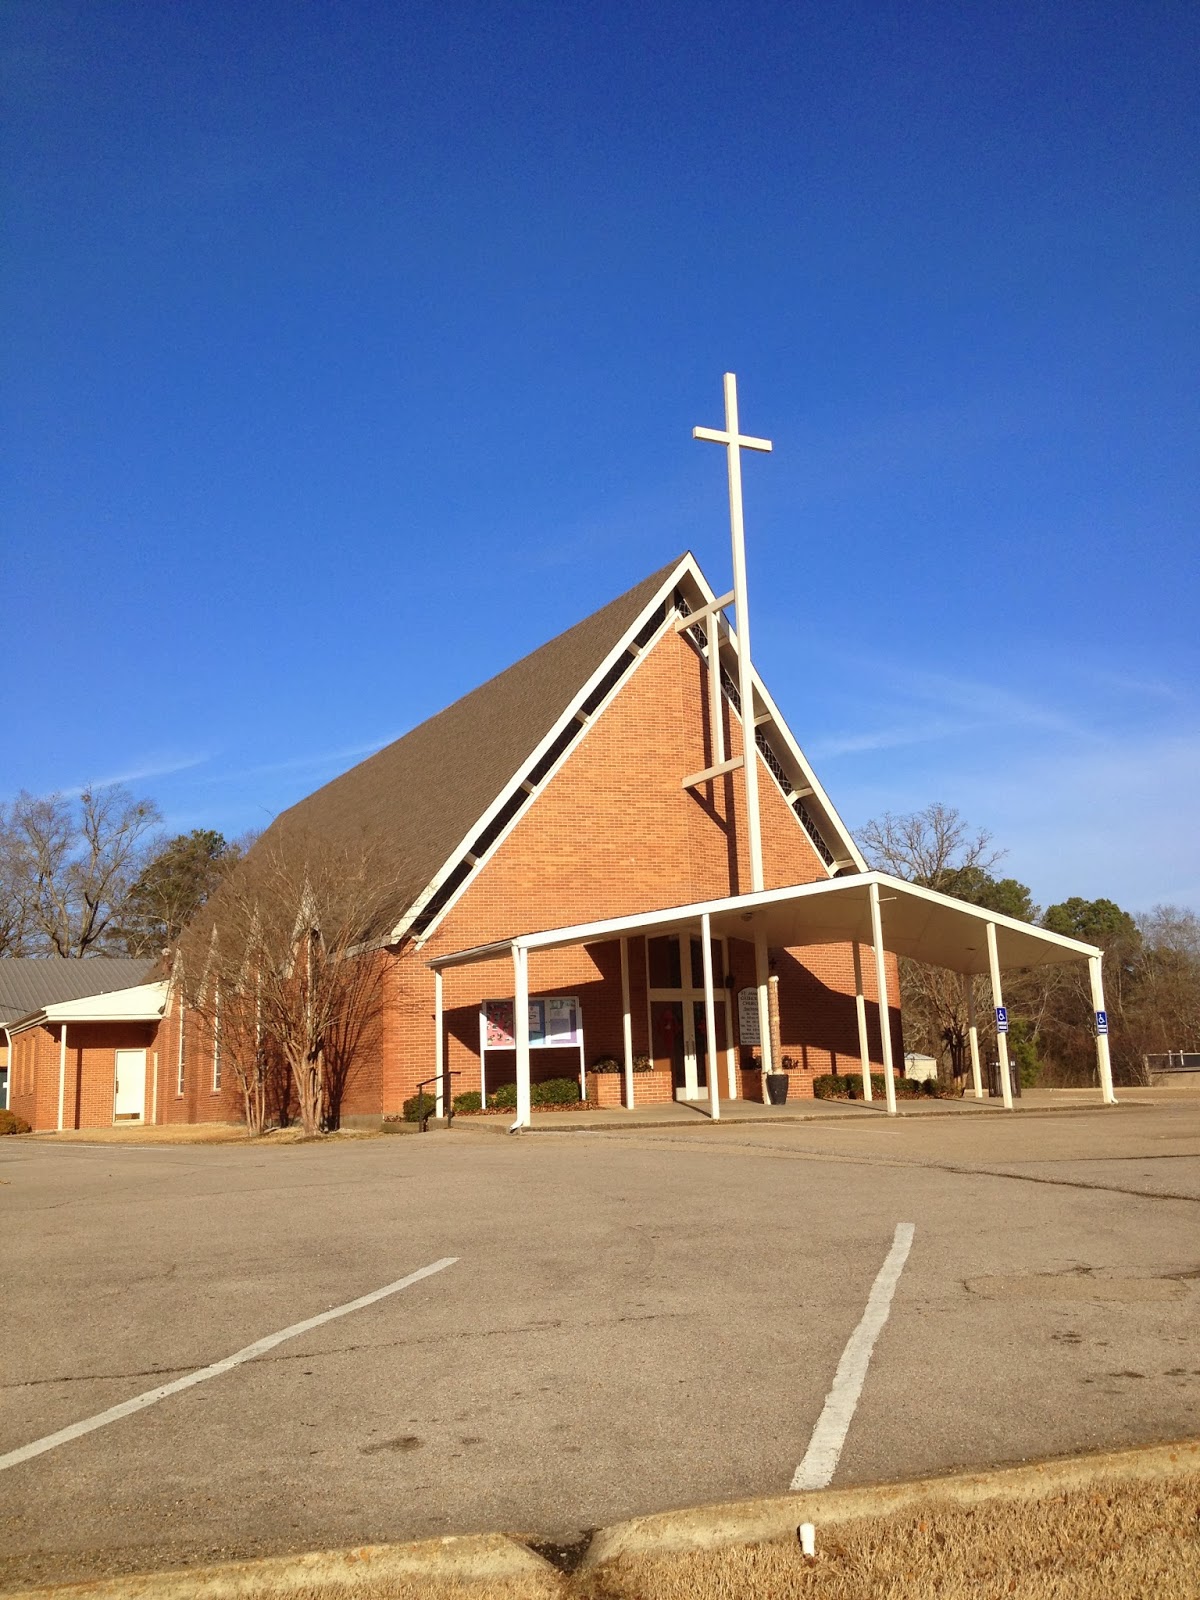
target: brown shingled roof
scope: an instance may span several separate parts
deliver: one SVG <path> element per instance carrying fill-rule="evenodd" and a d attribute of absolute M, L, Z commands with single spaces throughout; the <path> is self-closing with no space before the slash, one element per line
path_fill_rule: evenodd
<path fill-rule="evenodd" d="M 404 916 L 514 776 L 525 769 L 534 751 L 679 567 L 682 555 L 602 608 L 281 814 L 262 837 L 265 843 L 298 833 L 325 839 L 339 849 L 369 849 L 379 870 L 396 880 L 393 926 Z"/>

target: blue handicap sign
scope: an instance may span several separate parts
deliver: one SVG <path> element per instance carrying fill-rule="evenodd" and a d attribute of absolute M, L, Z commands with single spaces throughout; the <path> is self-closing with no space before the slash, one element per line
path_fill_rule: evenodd
<path fill-rule="evenodd" d="M 1009 1029 L 1007 1008 L 1002 1006 L 995 1007 L 997 1033 L 1007 1033 Z"/>
<path fill-rule="evenodd" d="M 1109 1030 L 1107 1015 L 1106 1011 L 1101 1010 L 1096 1012 L 1096 1026 L 1098 1035 L 1107 1035 Z"/>

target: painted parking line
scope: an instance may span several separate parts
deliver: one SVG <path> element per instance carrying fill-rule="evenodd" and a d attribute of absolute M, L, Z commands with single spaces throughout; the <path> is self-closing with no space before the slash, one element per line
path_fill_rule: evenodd
<path fill-rule="evenodd" d="M 825 1488 L 832 1480 L 861 1392 L 876 1341 L 888 1317 L 893 1296 L 916 1232 L 912 1223 L 897 1224 L 891 1249 L 873 1285 L 863 1317 L 845 1347 L 823 1409 L 812 1434 L 805 1456 L 796 1470 L 790 1485 L 792 1492 Z"/>
<path fill-rule="evenodd" d="M 349 1302 L 304 1320 L 260 1339 L 223 1359 L 149 1391 L 0 1456 L 0 1471 L 8 1469 L 144 1409 L 174 1394 L 221 1375 L 295 1337 L 389 1297 L 455 1264 L 458 1258 L 443 1258 L 402 1278 Z"/>

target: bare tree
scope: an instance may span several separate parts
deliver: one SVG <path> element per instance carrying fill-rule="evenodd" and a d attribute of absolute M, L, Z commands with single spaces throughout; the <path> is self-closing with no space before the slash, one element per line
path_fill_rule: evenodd
<path fill-rule="evenodd" d="M 999 897 L 1005 910 L 1028 903 L 1028 891 L 1011 879 L 997 885 L 990 872 L 1006 852 L 992 848 L 991 835 L 984 829 L 973 830 L 956 809 L 936 802 L 917 812 L 899 816 L 890 812 L 868 822 L 858 831 L 863 852 L 872 868 L 937 891 L 984 904 Z M 899 973 L 906 1042 L 950 1065 L 949 1080 L 960 1087 L 968 1067 L 968 1012 L 960 975 L 901 957 Z"/>
<path fill-rule="evenodd" d="M 264 839 L 226 880 L 182 941 L 188 1002 L 216 1029 L 248 1099 L 247 1122 L 252 1128 L 266 1093 L 271 1052 L 277 1051 L 291 1075 L 304 1130 L 311 1134 L 337 1124 L 345 1085 L 369 1048 L 381 1014 L 384 965 L 377 950 L 366 947 L 391 898 L 367 851 L 347 851 L 316 838 Z"/>
<path fill-rule="evenodd" d="M 985 830 L 972 830 L 955 808 L 934 802 L 918 812 L 904 815 L 886 814 L 865 824 L 860 831 L 860 844 L 870 865 L 875 869 L 943 893 L 955 893 L 964 873 L 987 875 L 1006 852 L 991 849 L 991 835 Z"/>
<path fill-rule="evenodd" d="M 68 957 L 83 957 L 103 944 L 147 858 L 151 832 L 161 819 L 154 802 L 136 798 L 120 785 L 86 790 L 75 800 L 59 794 L 38 798 L 23 791 L 7 810 L 5 835 L 23 919 L 24 941 L 31 954 L 45 951 Z"/>
<path fill-rule="evenodd" d="M 14 807 L 0 804 L 0 957 L 22 956 L 28 954 L 29 916 L 31 894 L 21 837 L 14 818 Z"/>

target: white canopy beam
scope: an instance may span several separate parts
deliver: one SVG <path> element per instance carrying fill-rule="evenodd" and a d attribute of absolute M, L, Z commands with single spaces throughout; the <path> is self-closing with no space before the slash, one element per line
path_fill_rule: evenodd
<path fill-rule="evenodd" d="M 1089 975 L 1096 1034 L 1096 1048 L 1102 1100 L 1103 1104 L 1117 1104 L 1113 1086 L 1102 968 L 1102 956 L 1098 954 L 1089 958 Z"/>
<path fill-rule="evenodd" d="M 870 1102 L 873 1098 L 869 1039 L 864 988 L 861 949 L 859 942 L 855 939 L 853 946 L 856 1014 L 864 1100 Z"/>
<path fill-rule="evenodd" d="M 984 1095 L 982 1081 L 974 984 L 973 976 L 964 973 L 961 978 L 967 1006 L 968 1020 L 968 1036 L 974 1097 L 979 1101 Z"/>
<path fill-rule="evenodd" d="M 883 940 L 879 888 L 878 882 L 871 881 L 869 892 L 873 945 L 875 960 L 882 1054 L 887 1110 L 889 1115 L 895 1116 L 897 1112 L 886 966 L 886 955 Z"/>
<path fill-rule="evenodd" d="M 516 1126 L 531 1127 L 528 951 L 516 942 L 512 947 L 514 970 L 514 1041 L 516 1049 L 516 1077 L 517 1099 Z"/>
<path fill-rule="evenodd" d="M 989 965 L 996 1025 L 997 1051 L 1001 1081 L 1002 1098 L 1006 1109 L 1013 1109 L 1013 1100 L 1009 1060 L 1006 1025 L 1001 1025 L 1004 1008 L 997 944 L 996 924 L 989 920 L 986 926 Z"/>
<path fill-rule="evenodd" d="M 707 912 L 701 917 L 701 933 L 706 1033 L 706 1063 L 710 1100 L 710 1113 L 713 1121 L 720 1118 L 719 1070 L 716 1046 L 716 1025 L 712 949 L 711 918 Z"/>
<path fill-rule="evenodd" d="M 628 939 L 624 936 L 620 940 L 620 975 L 621 979 L 625 1098 L 626 1108 L 632 1110 L 634 1106 L 634 1087 L 632 1025 L 630 994 L 630 979 Z"/>

